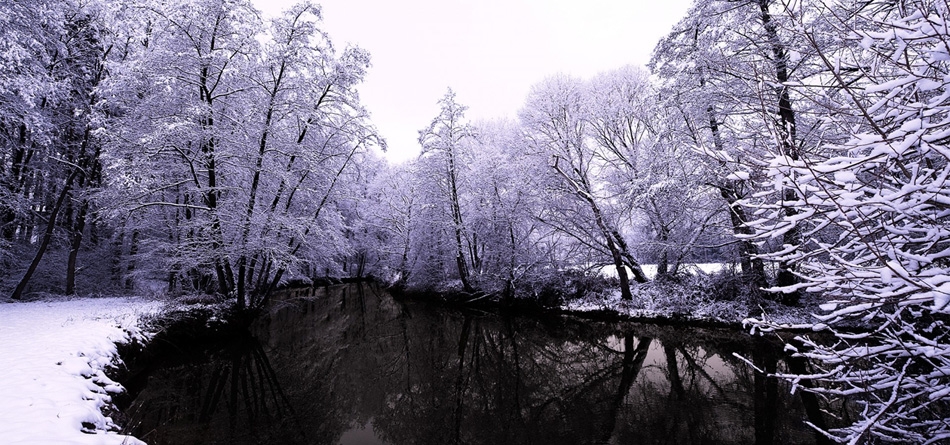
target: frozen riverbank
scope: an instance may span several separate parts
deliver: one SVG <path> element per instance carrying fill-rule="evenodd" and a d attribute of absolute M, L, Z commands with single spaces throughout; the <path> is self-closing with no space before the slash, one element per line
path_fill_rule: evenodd
<path fill-rule="evenodd" d="M 0 355 L 4 364 L 0 368 L 0 437 L 5 444 L 141 444 L 137 439 L 109 431 L 115 424 L 101 412 L 111 401 L 110 394 L 120 390 L 119 386 L 105 375 L 104 371 L 117 357 L 116 343 L 126 342 L 142 334 L 137 325 L 142 315 L 157 312 L 161 306 L 159 302 L 122 298 L 95 298 L 64 301 L 40 301 L 25 303 L 0 303 Z"/>

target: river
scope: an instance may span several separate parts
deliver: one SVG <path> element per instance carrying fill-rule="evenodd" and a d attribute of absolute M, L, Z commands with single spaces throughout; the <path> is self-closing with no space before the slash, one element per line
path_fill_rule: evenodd
<path fill-rule="evenodd" d="M 757 374 L 738 354 L 769 371 L 783 370 L 790 366 L 779 345 L 732 330 L 584 320 L 566 316 L 524 317 L 446 308 L 420 302 L 398 301 L 376 286 L 355 284 L 284 292 L 250 330 L 250 335 L 191 351 L 188 345 L 179 345 L 181 353 L 152 366 L 136 386 L 131 404 L 124 412 L 130 433 L 152 445 L 173 444 L 580 444 L 609 443 L 680 444 L 812 444 L 820 437 L 803 423 L 807 417 L 821 423 L 814 398 L 791 392 L 788 384 Z"/>

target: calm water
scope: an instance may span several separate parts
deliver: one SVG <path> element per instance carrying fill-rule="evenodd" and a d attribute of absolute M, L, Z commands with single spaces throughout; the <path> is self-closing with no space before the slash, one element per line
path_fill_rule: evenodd
<path fill-rule="evenodd" d="M 807 417 L 800 394 L 792 395 L 784 384 L 757 375 L 733 354 L 745 355 L 764 369 L 787 369 L 780 349 L 732 331 L 589 321 L 563 317 L 537 319 L 452 310 L 419 303 L 398 302 L 372 285 L 343 285 L 282 296 L 247 338 L 194 351 L 181 344 L 181 354 L 154 365 L 128 411 L 130 432 L 151 444 L 569 444 L 608 443 L 679 444 L 687 443 L 760 444 L 816 443 L 816 434 L 802 424 Z"/>

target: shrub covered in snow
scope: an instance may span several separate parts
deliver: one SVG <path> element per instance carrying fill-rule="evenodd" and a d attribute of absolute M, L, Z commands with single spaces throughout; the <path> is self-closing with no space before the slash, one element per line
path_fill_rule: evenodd
<path fill-rule="evenodd" d="M 784 10 L 794 29 L 820 53 L 830 75 L 827 80 L 840 95 L 822 96 L 834 105 L 824 125 L 850 130 L 844 142 L 825 146 L 816 154 L 795 159 L 783 155 L 767 160 L 767 174 L 774 187 L 771 195 L 759 195 L 757 231 L 762 238 L 775 238 L 793 229 L 801 233 L 801 245 L 787 245 L 772 258 L 796 265 L 802 283 L 776 291 L 812 290 L 828 296 L 814 329 L 832 331 L 835 342 L 823 342 L 803 335 L 796 351 L 816 365 L 813 374 L 783 376 L 797 383 L 809 379 L 822 394 L 848 397 L 862 405 L 859 419 L 848 427 L 827 432 L 837 440 L 854 443 L 880 440 L 919 443 L 943 443 L 950 438 L 950 339 L 947 335 L 950 291 L 950 130 L 950 15 L 946 2 L 914 0 L 902 2 L 870 1 L 852 9 L 842 3 L 838 17 L 849 17 L 833 32 L 845 45 L 836 50 L 824 45 L 810 18 L 816 5 L 798 2 Z M 758 329 L 771 330 L 776 324 L 759 319 L 750 320 Z M 804 95 L 824 95 L 826 90 L 800 86 Z M 840 328 L 857 322 L 867 328 L 858 332 Z"/>

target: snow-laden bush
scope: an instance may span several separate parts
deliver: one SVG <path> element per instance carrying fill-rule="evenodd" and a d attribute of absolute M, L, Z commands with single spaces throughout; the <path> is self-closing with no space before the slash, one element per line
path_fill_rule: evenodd
<path fill-rule="evenodd" d="M 806 379 L 816 383 L 815 390 L 830 396 L 847 397 L 856 402 L 861 416 L 849 427 L 826 431 L 835 440 L 853 443 L 884 441 L 935 443 L 950 439 L 950 343 L 946 332 L 950 302 L 950 115 L 950 12 L 945 2 L 922 0 L 900 2 L 871 1 L 849 10 L 840 4 L 838 29 L 817 28 L 813 19 L 816 6 L 805 2 L 787 6 L 786 14 L 827 64 L 826 87 L 802 87 L 802 94 L 838 102 L 836 108 L 829 110 L 824 124 L 829 128 L 850 128 L 847 143 L 825 146 L 797 160 L 782 155 L 768 161 L 767 172 L 773 187 L 770 195 L 760 194 L 756 227 L 760 239 L 775 238 L 794 228 L 802 235 L 800 245 L 787 245 L 771 259 L 795 264 L 802 283 L 778 291 L 810 290 L 829 297 L 813 328 L 833 332 L 835 340 L 829 343 L 801 335 L 799 353 L 815 365 L 810 375 L 783 375 L 796 383 Z M 839 49 L 818 43 L 821 32 L 842 32 Z M 759 330 L 774 329 L 774 324 L 751 319 Z M 842 329 L 856 324 L 865 327 L 856 331 Z M 779 198 L 766 205 L 768 196 Z"/>

